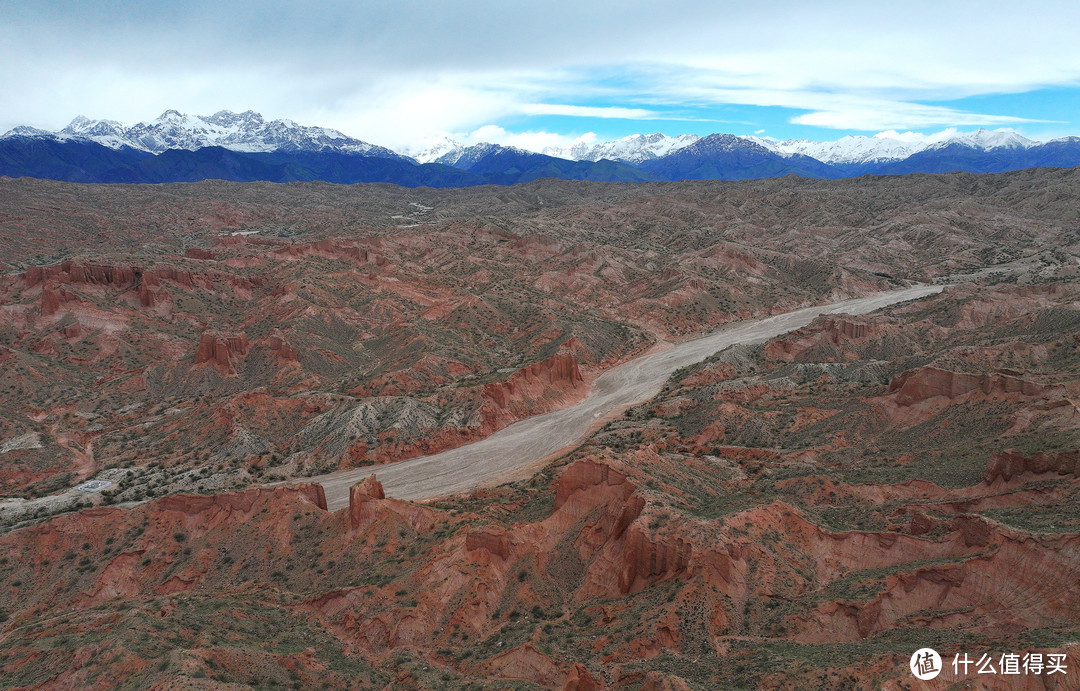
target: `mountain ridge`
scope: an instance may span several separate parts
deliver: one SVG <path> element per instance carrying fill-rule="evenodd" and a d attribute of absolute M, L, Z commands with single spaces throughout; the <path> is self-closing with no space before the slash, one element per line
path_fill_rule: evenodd
<path fill-rule="evenodd" d="M 510 185 L 543 177 L 624 182 L 667 181 L 687 179 L 741 180 L 790 175 L 828 179 L 874 174 L 965 172 L 1002 172 L 1030 167 L 1069 167 L 1080 165 L 1080 137 L 1065 137 L 1044 142 L 1028 139 L 1011 130 L 946 131 L 930 135 L 890 131 L 870 136 L 847 136 L 828 143 L 720 133 L 706 135 L 638 134 L 598 144 L 580 141 L 568 147 L 549 147 L 539 152 L 488 142 L 464 145 L 448 137 L 431 140 L 412 156 L 351 137 L 334 129 L 300 125 L 290 120 L 267 120 L 252 109 L 241 113 L 224 110 L 205 116 L 191 116 L 170 109 L 154 120 L 129 126 L 113 120 L 94 120 L 80 116 L 55 133 L 21 124 L 0 136 L 0 174 L 85 182 L 159 183 L 215 179 L 282 182 L 316 180 L 340 183 L 385 182 L 407 186 L 461 187 L 482 184 Z"/>
<path fill-rule="evenodd" d="M 154 120 L 129 126 L 114 120 L 94 120 L 78 115 L 66 127 L 54 132 L 23 126 L 16 127 L 1 137 L 27 136 L 58 140 L 90 140 L 116 150 L 127 148 L 157 154 L 174 149 L 193 151 L 213 146 L 251 153 L 266 153 L 276 151 L 332 151 L 342 153 L 359 153 L 370 156 L 412 161 L 412 159 L 386 148 L 356 139 L 330 128 L 302 126 L 290 120 L 265 120 L 261 114 L 251 110 L 240 113 L 222 110 L 207 116 L 192 116 L 170 109 Z"/>

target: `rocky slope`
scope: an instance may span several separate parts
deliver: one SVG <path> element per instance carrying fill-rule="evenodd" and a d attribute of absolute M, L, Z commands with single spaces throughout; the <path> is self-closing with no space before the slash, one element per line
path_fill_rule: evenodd
<path fill-rule="evenodd" d="M 1 181 L 2 234 L 11 270 L 0 282 L 0 467 L 8 529 L 0 537 L 0 676 L 4 686 L 60 689 L 131 688 L 908 688 L 910 652 L 929 644 L 945 655 L 1038 651 L 1066 655 L 1072 685 L 1080 668 L 1078 461 L 1080 430 L 1080 291 L 1076 277 L 1075 173 L 1047 172 L 980 178 L 968 176 L 851 183 L 688 184 L 665 187 L 538 185 L 465 194 L 380 188 L 187 186 L 155 190 Z M 657 398 L 628 412 L 527 481 L 425 505 L 386 498 L 376 476 L 352 488 L 349 506 L 332 514 L 318 485 L 262 489 L 251 484 L 322 468 L 377 463 L 466 442 L 512 420 L 574 400 L 597 372 L 661 339 L 679 338 L 733 319 L 875 289 L 898 277 L 939 277 L 961 268 L 980 280 L 869 316 L 830 315 L 770 343 L 732 348 L 676 374 Z M 89 476 L 112 481 L 106 495 L 124 504 L 69 510 L 105 495 L 70 488 Z M 1028 688 L 1049 687 L 1056 677 L 1023 678 Z M 939 686 L 990 682 L 947 675 Z"/>
<path fill-rule="evenodd" d="M 662 339 L 682 338 L 742 317 L 856 295 L 890 286 L 890 279 L 868 271 L 704 235 L 664 241 L 660 220 L 676 202 L 697 217 L 711 212 L 705 201 L 683 200 L 681 188 L 636 200 L 632 211 L 617 202 L 590 202 L 562 187 L 522 190 L 507 206 L 519 207 L 537 193 L 552 200 L 552 209 L 519 219 L 497 206 L 499 218 L 479 217 L 477 209 L 492 202 L 491 191 L 452 200 L 444 210 L 399 188 L 228 187 L 223 194 L 206 185 L 162 189 L 75 187 L 28 181 L 9 181 L 0 186 L 8 202 L 1 230 L 15 270 L 0 279 L 0 345 L 6 365 L 0 377 L 0 443 L 11 445 L 0 481 L 9 501 L 0 509 L 10 520 L 26 520 L 92 497 L 68 489 L 91 476 L 113 483 L 105 497 L 125 502 L 182 490 L 217 490 L 250 482 L 406 458 L 468 443 L 523 417 L 575 401 L 598 372 Z M 610 214 L 638 214 L 630 228 Z M 914 273 L 916 266 L 889 267 L 897 275 Z M 614 187 L 616 196 L 643 191 Z M 60 498 L 27 503 L 17 498 Z"/>
<path fill-rule="evenodd" d="M 734 348 L 676 375 L 658 399 L 630 411 L 532 480 L 428 506 L 386 498 L 375 477 L 353 487 L 348 508 L 329 514 L 319 486 L 167 497 L 133 508 L 93 508 L 0 536 L 0 607 L 6 612 L 0 666 L 9 684 L 57 688 L 108 688 L 120 677 L 135 686 L 220 685 L 395 688 L 907 688 L 910 651 L 928 644 L 942 652 L 1031 651 L 1062 654 L 1075 675 L 1080 601 L 1073 585 L 1080 545 L 1075 509 L 1080 478 L 1076 451 L 1079 287 L 1058 283 L 1036 288 L 960 288 L 870 317 L 831 317 L 763 346 Z M 962 681 L 1009 689 L 1009 679 L 955 678 L 949 670 L 938 687 Z M 1055 680 L 1028 676 L 1029 689 Z"/>
<path fill-rule="evenodd" d="M 0 228 L 10 272 L 0 280 L 0 358 L 2 490 L 11 500 L 0 507 L 8 520 L 24 520 L 98 497 L 69 489 L 92 476 L 114 483 L 106 496 L 125 502 L 177 491 L 213 491 L 263 480 L 403 458 L 464 444 L 522 417 L 574 401 L 597 372 L 659 340 L 687 337 L 734 319 L 862 294 L 904 278 L 928 280 L 956 270 L 1009 271 L 1031 281 L 1075 272 L 1075 172 L 1047 172 L 993 177 L 952 176 L 891 185 L 879 180 L 844 183 L 775 182 L 621 186 L 541 182 L 507 191 L 491 188 L 454 193 L 382 187 L 195 185 L 161 187 L 89 187 L 25 180 L 0 182 L 5 212 Z"/>
<path fill-rule="evenodd" d="M 83 186 L 31 180 L 6 180 L 0 186 L 4 212 L 0 240 L 8 251 L 1 259 L 11 272 L 33 264 L 58 264 L 77 252 L 175 254 L 211 247 L 220 236 L 238 232 L 286 242 L 447 231 L 456 225 L 548 243 L 588 243 L 613 246 L 636 254 L 649 272 L 665 267 L 656 260 L 680 253 L 706 264 L 711 254 L 746 255 L 746 270 L 769 249 L 791 262 L 798 259 L 827 262 L 821 277 L 833 270 L 858 268 L 920 279 L 1025 261 L 1033 265 L 1074 264 L 1079 254 L 1075 202 L 1080 171 L 1031 171 L 994 175 L 960 174 L 832 181 L 792 179 L 729 183 L 711 181 L 634 185 L 543 180 L 515 187 L 456 190 L 406 189 L 383 185 L 346 186 L 312 183 L 281 185 L 210 182 L 155 186 Z M 813 279 L 812 267 L 793 262 L 788 270 L 801 272 L 803 281 Z"/>

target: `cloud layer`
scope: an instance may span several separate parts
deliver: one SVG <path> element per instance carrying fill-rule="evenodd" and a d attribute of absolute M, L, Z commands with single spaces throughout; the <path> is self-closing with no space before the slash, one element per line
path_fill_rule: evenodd
<path fill-rule="evenodd" d="M 1 131 L 19 123 L 58 128 L 76 114 L 133 121 L 151 119 L 169 107 L 197 113 L 254 108 L 269 116 L 332 126 L 369 141 L 400 147 L 427 133 L 471 133 L 485 126 L 572 138 L 589 126 L 573 126 L 573 120 L 688 121 L 717 119 L 733 105 L 790 109 L 788 120 L 797 125 L 844 130 L 914 129 L 946 126 L 1015 125 L 1040 118 L 935 105 L 972 96 L 1023 92 L 1046 87 L 1080 88 L 1080 51 L 1075 50 L 1074 27 L 1080 25 L 1080 3 L 1044 1 L 1019 12 L 1013 2 L 801 3 L 686 2 L 664 9 L 638 0 L 546 3 L 396 1 L 236 2 L 0 2 Z M 555 122 L 563 124 L 562 132 L 540 131 Z"/>

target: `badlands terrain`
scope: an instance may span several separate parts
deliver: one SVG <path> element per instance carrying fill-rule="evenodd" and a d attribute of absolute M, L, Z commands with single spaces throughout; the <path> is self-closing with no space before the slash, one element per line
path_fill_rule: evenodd
<path fill-rule="evenodd" d="M 40 688 L 909 688 L 908 656 L 919 647 L 971 654 L 1040 651 L 1066 654 L 1070 675 L 1020 677 L 1026 688 L 1077 688 L 1080 671 L 1080 523 L 1077 517 L 1080 455 L 1080 171 L 1045 169 L 1002 174 L 623 185 L 543 180 L 519 186 L 443 190 L 315 183 L 104 186 L 0 178 L 0 522 L 0 679 L 4 686 Z M 808 315 L 798 330 L 739 342 L 657 381 L 637 405 L 614 407 L 596 419 L 586 439 L 481 488 L 447 497 L 428 487 L 421 504 L 394 497 L 397 463 L 466 446 L 526 419 L 585 401 L 603 373 L 648 354 L 670 352 L 726 325 L 912 286 L 933 287 L 876 313 Z M 956 679 L 948 669 L 936 683 L 1015 686 L 1016 678 Z M 346 483 L 329 491 L 313 480 L 330 474 Z M 77 489 L 89 479 L 109 483 L 97 492 Z"/>

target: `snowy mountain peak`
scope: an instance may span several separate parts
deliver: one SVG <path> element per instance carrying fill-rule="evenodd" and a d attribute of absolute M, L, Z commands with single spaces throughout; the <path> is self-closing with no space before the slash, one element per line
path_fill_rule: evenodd
<path fill-rule="evenodd" d="M 674 151 L 692 144 L 700 139 L 699 135 L 689 134 L 672 137 L 661 133 L 655 133 L 647 135 L 636 134 L 612 141 L 591 145 L 580 142 L 566 149 L 550 148 L 543 151 L 549 155 L 574 160 L 595 162 L 604 159 L 613 160 L 634 164 L 664 156 Z"/>
<path fill-rule="evenodd" d="M 535 153 L 514 147 L 488 143 L 482 143 L 465 147 L 458 147 L 437 158 L 434 162 L 445 165 L 449 165 L 464 170 L 469 170 L 477 163 L 489 155 L 505 153 L 528 154 Z"/>
<path fill-rule="evenodd" d="M 110 120 L 93 120 L 81 115 L 74 118 L 69 125 L 60 131 L 65 134 L 74 135 L 89 135 L 107 133 L 114 133 L 118 131 L 123 127 L 121 123 Z"/>
<path fill-rule="evenodd" d="M 946 146 L 953 144 L 958 144 L 979 150 L 986 151 L 1002 148 L 1009 149 L 1018 149 L 1029 148 L 1039 143 L 1026 138 L 1013 131 L 1005 129 L 997 130 L 989 130 L 981 128 L 969 134 L 955 133 L 957 135 L 935 144 L 939 147 Z"/>
<path fill-rule="evenodd" d="M 77 115 L 64 130 L 77 130 L 92 122 L 90 119 L 82 115 Z"/>
<path fill-rule="evenodd" d="M 263 124 L 265 122 L 261 114 L 251 110 L 248 110 L 242 113 L 236 113 L 226 110 L 221 110 L 209 116 L 205 116 L 201 119 L 209 123 L 220 127 L 255 126 Z M 280 121 L 291 124 L 294 128 L 296 125 L 290 121 Z"/>
<path fill-rule="evenodd" d="M 865 163 L 901 160 L 926 147 L 925 142 L 876 135 L 872 137 L 860 136 L 846 136 L 831 142 L 816 142 L 804 139 L 780 141 L 763 138 L 747 138 L 783 156 L 804 155 L 830 164 L 847 163 Z"/>
<path fill-rule="evenodd" d="M 486 156 L 535 153 L 497 144 L 485 143 L 467 146 L 447 136 L 430 137 L 401 154 L 351 137 L 333 128 L 303 126 L 287 119 L 267 120 L 255 110 L 239 112 L 221 110 L 207 116 L 192 116 L 170 108 L 152 121 L 129 125 L 112 120 L 96 120 L 80 115 L 62 129 L 52 132 L 19 125 L 2 136 L 37 139 L 91 141 L 117 150 L 129 148 L 155 154 L 170 150 L 196 150 L 207 147 L 219 147 L 244 152 L 321 152 L 359 154 L 416 163 L 436 162 L 466 169 Z M 1010 129 L 980 129 L 968 132 L 950 128 L 934 133 L 886 131 L 869 136 L 853 135 L 822 143 L 805 139 L 778 140 L 770 137 L 716 133 L 704 137 L 694 134 L 671 136 L 662 133 L 636 134 L 597 144 L 596 135 L 590 132 L 563 146 L 543 148 L 542 154 L 574 161 L 595 162 L 606 159 L 638 167 L 686 149 L 692 157 L 740 151 L 769 152 L 790 159 L 805 156 L 830 165 L 876 166 L 904 160 L 915 154 L 958 146 L 981 152 L 1020 151 L 1042 145 Z M 1070 145 L 1071 139 L 1058 140 Z"/>
<path fill-rule="evenodd" d="M 416 146 L 405 149 L 402 153 L 410 156 L 419 163 L 429 163 L 434 162 L 455 152 L 465 149 L 458 141 L 446 136 L 433 136 L 426 138 Z"/>
<path fill-rule="evenodd" d="M 290 120 L 266 121 L 261 114 L 251 110 L 240 113 L 223 110 L 209 116 L 191 116 L 170 108 L 154 120 L 129 126 L 110 120 L 93 120 L 80 115 L 59 132 L 29 131 L 30 128 L 9 132 L 6 136 L 14 135 L 52 138 L 61 140 L 72 139 L 90 140 L 114 149 L 130 148 L 158 154 L 171 149 L 194 150 L 214 146 L 245 152 L 300 151 L 328 151 L 344 153 L 356 153 L 384 158 L 391 158 L 413 162 L 409 158 L 384 148 L 349 137 L 338 131 L 326 128 L 300 126 Z"/>
<path fill-rule="evenodd" d="M 20 125 L 13 128 L 3 136 L 38 138 L 52 135 L 48 131 L 24 125 Z"/>
<path fill-rule="evenodd" d="M 1040 143 L 1023 137 L 1012 130 L 990 130 L 982 129 L 969 133 L 962 133 L 952 127 L 941 132 L 929 135 L 913 132 L 886 131 L 871 136 L 851 135 L 829 142 L 816 142 L 804 139 L 780 141 L 773 139 L 748 136 L 744 137 L 782 156 L 805 155 L 829 164 L 855 164 L 878 163 L 903 160 L 916 153 L 930 149 L 937 149 L 953 145 L 959 145 L 982 151 L 1004 148 L 1010 149 L 1029 148 Z"/>

